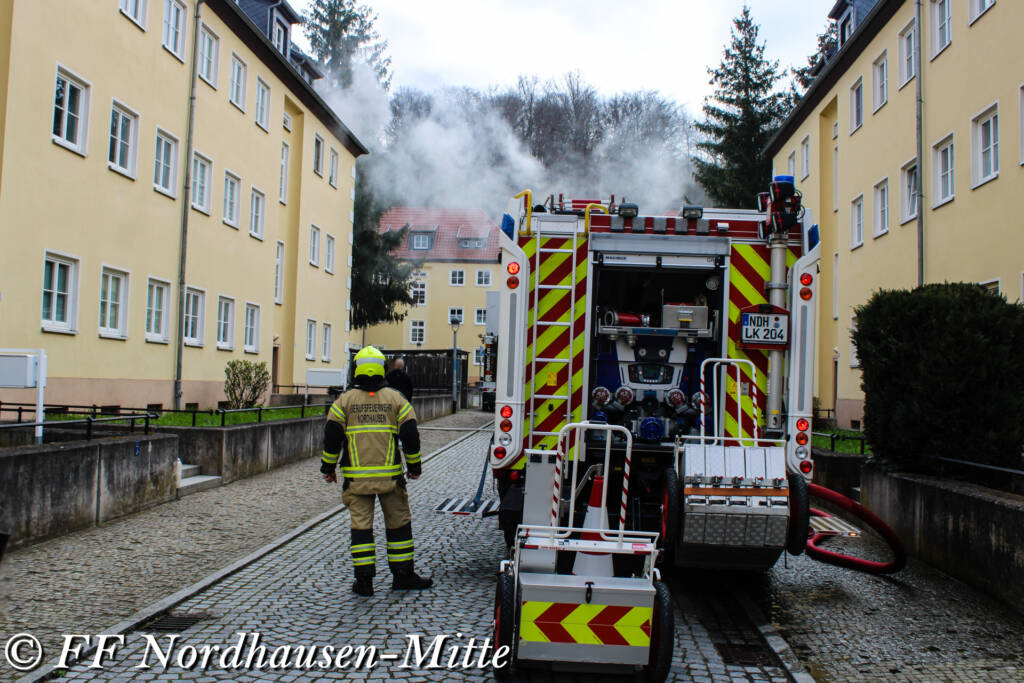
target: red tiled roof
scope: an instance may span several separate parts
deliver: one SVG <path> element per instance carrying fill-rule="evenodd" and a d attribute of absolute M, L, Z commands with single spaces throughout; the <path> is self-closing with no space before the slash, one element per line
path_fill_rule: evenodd
<path fill-rule="evenodd" d="M 414 260 L 449 261 L 464 260 L 496 262 L 499 252 L 499 229 L 484 211 L 479 209 L 454 209 L 407 207 L 394 207 L 382 216 L 378 229 L 381 233 L 393 230 L 398 231 L 407 224 L 411 226 L 402 246 L 395 251 L 396 257 Z M 428 250 L 411 249 L 412 234 L 417 231 L 430 233 L 433 237 L 432 248 Z M 460 239 L 484 239 L 484 246 L 476 248 L 459 246 Z"/>

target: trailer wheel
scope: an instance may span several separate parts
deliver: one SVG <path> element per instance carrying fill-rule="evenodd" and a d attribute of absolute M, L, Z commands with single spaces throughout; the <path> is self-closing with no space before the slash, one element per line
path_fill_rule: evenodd
<path fill-rule="evenodd" d="M 493 671 L 495 678 L 504 680 L 510 678 L 516 652 L 514 645 L 514 629 L 516 618 L 515 582 L 513 575 L 509 572 L 503 572 L 498 575 L 496 591 L 494 621 L 494 649 L 507 645 L 509 654 L 503 666 L 495 666 Z"/>
<path fill-rule="evenodd" d="M 788 480 L 790 497 L 789 510 L 789 522 L 786 546 L 787 552 L 792 555 L 799 555 L 803 553 L 806 547 L 810 528 L 809 487 L 807 481 L 800 473 L 788 473 Z"/>
<path fill-rule="evenodd" d="M 664 566 L 673 566 L 675 561 L 675 550 L 678 539 L 681 515 L 680 504 L 680 490 L 678 476 L 674 468 L 665 468 L 662 478 L 662 486 L 660 506 L 661 517 L 659 530 L 661 537 L 662 561 Z"/>
<path fill-rule="evenodd" d="M 660 683 L 666 679 L 671 666 L 674 649 L 674 619 L 670 592 L 667 586 L 661 581 L 654 581 L 655 597 L 651 621 L 649 656 L 648 664 L 644 668 L 645 680 L 651 683 Z"/>

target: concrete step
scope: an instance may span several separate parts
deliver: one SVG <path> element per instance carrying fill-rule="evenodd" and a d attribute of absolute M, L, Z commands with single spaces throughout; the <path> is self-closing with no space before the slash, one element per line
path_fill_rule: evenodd
<path fill-rule="evenodd" d="M 180 476 L 182 480 L 195 476 L 200 474 L 200 468 L 198 465 L 194 465 L 186 464 L 182 463 L 180 472 Z"/>
<path fill-rule="evenodd" d="M 181 484 L 176 491 L 179 498 L 188 495 L 219 486 L 221 481 L 221 476 L 200 475 L 197 475 L 186 478 L 182 477 Z"/>

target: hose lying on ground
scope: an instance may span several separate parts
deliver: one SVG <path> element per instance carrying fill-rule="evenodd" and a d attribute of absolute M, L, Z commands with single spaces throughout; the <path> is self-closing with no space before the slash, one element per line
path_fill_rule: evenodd
<path fill-rule="evenodd" d="M 892 550 L 893 558 L 890 562 L 877 562 L 824 549 L 817 545 L 835 532 L 811 531 L 806 546 L 806 553 L 814 559 L 831 564 L 873 574 L 886 574 L 898 572 L 906 565 L 906 553 L 902 542 L 892 529 L 873 513 L 855 501 L 830 489 L 812 483 L 808 485 L 810 495 L 838 506 L 863 521 L 880 534 Z M 815 516 L 832 516 L 827 513 L 811 508 L 811 514 Z"/>

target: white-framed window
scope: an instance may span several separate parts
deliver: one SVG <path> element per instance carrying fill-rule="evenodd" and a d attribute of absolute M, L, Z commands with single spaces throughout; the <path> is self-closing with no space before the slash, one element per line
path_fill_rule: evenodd
<path fill-rule="evenodd" d="M 900 189 L 901 193 L 900 204 L 901 209 L 900 214 L 902 224 L 916 217 L 919 209 L 918 184 L 918 169 L 916 159 L 912 159 L 901 168 L 900 177 Z"/>
<path fill-rule="evenodd" d="M 233 53 L 231 63 L 231 77 L 229 97 L 229 101 L 244 112 L 245 111 L 246 81 L 247 66 L 245 62 L 240 59 L 237 54 Z"/>
<path fill-rule="evenodd" d="M 477 325 L 487 325 L 487 308 L 474 308 L 475 315 L 474 324 Z"/>
<path fill-rule="evenodd" d="M 324 143 L 323 139 L 319 134 L 315 134 L 314 140 L 313 161 L 313 169 L 316 174 L 322 177 L 323 173 L 323 151 Z"/>
<path fill-rule="evenodd" d="M 270 86 L 258 76 L 255 105 L 255 123 L 263 129 L 269 132 Z"/>
<path fill-rule="evenodd" d="M 414 306 L 425 305 L 426 301 L 426 283 L 421 281 L 414 281 L 411 285 L 411 292 Z"/>
<path fill-rule="evenodd" d="M 316 329 L 316 321 L 313 319 L 306 319 L 306 335 L 305 356 L 306 360 L 315 360 Z"/>
<path fill-rule="evenodd" d="M 431 241 L 430 234 L 425 232 L 412 233 L 412 238 L 411 249 L 416 250 L 426 250 L 430 248 Z"/>
<path fill-rule="evenodd" d="M 877 111 L 887 102 L 888 92 L 888 76 L 887 51 L 883 51 L 873 64 L 873 111 Z"/>
<path fill-rule="evenodd" d="M 288 188 L 288 174 L 290 154 L 290 148 L 287 142 L 282 142 L 279 187 L 279 200 L 281 204 L 287 204 Z"/>
<path fill-rule="evenodd" d="M 425 341 L 425 321 L 421 320 L 410 320 L 410 332 L 409 341 L 413 344 L 423 344 Z"/>
<path fill-rule="evenodd" d="M 147 284 L 146 317 L 146 323 L 145 332 L 147 341 L 164 342 L 168 340 L 167 324 L 168 312 L 168 297 L 170 286 L 168 282 L 150 277 Z"/>
<path fill-rule="evenodd" d="M 272 43 L 279 51 L 287 57 L 288 55 L 288 26 L 280 21 L 275 21 L 274 23 L 272 35 Z"/>
<path fill-rule="evenodd" d="M 146 30 L 147 0 L 119 0 L 119 6 L 120 12 L 144 30 Z"/>
<path fill-rule="evenodd" d="M 259 349 L 260 325 L 260 305 L 246 302 L 244 326 L 243 351 L 250 353 L 258 353 Z"/>
<path fill-rule="evenodd" d="M 41 326 L 44 331 L 59 332 L 75 332 L 77 315 L 78 279 L 79 263 L 78 259 L 46 251 L 44 259 L 44 266 L 42 287 Z"/>
<path fill-rule="evenodd" d="M 177 138 L 163 130 L 158 128 L 156 132 L 156 137 L 154 163 L 154 189 L 173 198 L 176 197 L 177 169 L 177 156 L 178 142 Z"/>
<path fill-rule="evenodd" d="M 187 287 L 185 294 L 185 303 L 183 315 L 183 340 L 186 345 L 195 346 L 202 346 L 203 340 L 205 291 L 197 288 Z"/>
<path fill-rule="evenodd" d="M 207 25 L 203 24 L 200 30 L 199 39 L 198 75 L 212 87 L 216 90 L 217 84 L 219 45 L 219 37 Z"/>
<path fill-rule="evenodd" d="M 972 119 L 972 146 L 973 150 L 972 171 L 973 186 L 976 187 L 995 178 L 999 175 L 999 125 L 998 104 L 994 104 Z"/>
<path fill-rule="evenodd" d="M 101 276 L 99 306 L 99 334 L 103 337 L 111 337 L 123 339 L 127 336 L 128 284 L 128 274 L 123 271 L 107 267 L 102 267 Z"/>
<path fill-rule="evenodd" d="M 454 269 L 450 271 L 450 286 L 464 286 L 465 282 L 465 271 L 460 269 Z"/>
<path fill-rule="evenodd" d="M 212 175 L 212 160 L 195 151 L 193 160 L 191 203 L 193 208 L 208 214 L 210 213 L 211 193 L 210 183 Z"/>
<path fill-rule="evenodd" d="M 889 182 L 887 177 L 874 186 L 873 191 L 873 236 L 878 237 L 888 232 L 889 228 Z"/>
<path fill-rule="evenodd" d="M 312 225 L 310 231 L 310 240 L 309 261 L 311 265 L 319 267 L 320 263 L 320 229 L 316 225 Z"/>
<path fill-rule="evenodd" d="M 448 321 L 451 322 L 455 320 L 460 324 L 464 322 L 464 315 L 462 307 L 449 307 L 448 312 Z"/>
<path fill-rule="evenodd" d="M 859 247 L 863 244 L 863 195 L 860 195 L 851 202 L 851 249 Z"/>
<path fill-rule="evenodd" d="M 235 303 L 233 298 L 219 295 L 218 300 L 216 334 L 216 345 L 218 349 L 229 350 L 233 349 L 234 319 L 234 311 Z"/>
<path fill-rule="evenodd" d="M 482 366 L 484 357 L 484 351 L 481 347 L 474 350 L 474 357 L 473 364 L 477 366 Z"/>
<path fill-rule="evenodd" d="M 796 153 L 795 151 L 790 153 L 787 159 L 787 174 L 795 178 L 797 169 Z"/>
<path fill-rule="evenodd" d="M 164 8 L 162 45 L 180 60 L 184 62 L 185 31 L 186 23 L 186 9 L 184 4 L 178 0 L 164 0 Z"/>
<path fill-rule="evenodd" d="M 969 24 L 971 24 L 975 21 L 990 8 L 994 5 L 996 0 L 969 0 Z"/>
<path fill-rule="evenodd" d="M 863 120 L 863 79 L 859 77 L 850 90 L 850 130 L 851 134 L 861 127 Z"/>
<path fill-rule="evenodd" d="M 224 178 L 223 221 L 227 225 L 238 228 L 241 183 L 240 178 L 236 175 L 226 170 Z"/>
<path fill-rule="evenodd" d="M 951 43 L 952 36 L 951 5 L 951 0 L 931 0 L 931 19 L 930 23 L 932 28 L 931 44 L 932 48 L 931 53 L 933 59 Z"/>
<path fill-rule="evenodd" d="M 325 234 L 325 271 L 329 273 L 333 274 L 334 270 L 335 256 L 335 238 L 330 234 Z"/>
<path fill-rule="evenodd" d="M 284 267 L 285 251 L 285 245 L 283 241 L 278 241 L 276 246 L 275 269 L 275 304 L 283 304 Z"/>
<path fill-rule="evenodd" d="M 915 22 L 912 20 L 898 33 L 899 57 L 899 87 L 901 88 L 912 79 L 916 74 L 915 47 L 916 49 L 917 34 Z"/>
<path fill-rule="evenodd" d="M 833 280 L 832 289 L 833 293 L 832 300 L 832 317 L 835 321 L 839 319 L 839 272 L 839 252 L 834 252 L 833 257 Z"/>
<path fill-rule="evenodd" d="M 932 150 L 933 156 L 933 161 L 932 165 L 934 177 L 933 198 L 933 208 L 951 201 L 955 195 L 955 162 L 953 133 L 934 145 Z"/>
<path fill-rule="evenodd" d="M 332 326 L 330 323 L 323 323 L 322 328 L 321 355 L 321 360 L 324 362 L 329 362 L 331 358 Z"/>
<path fill-rule="evenodd" d="M 808 135 L 801 142 L 801 180 L 805 179 L 809 176 L 810 170 L 810 140 Z"/>
<path fill-rule="evenodd" d="M 111 109 L 110 130 L 108 149 L 108 168 L 135 179 L 136 169 L 138 126 L 138 114 L 121 104 L 114 102 Z"/>
<path fill-rule="evenodd" d="M 52 131 L 52 141 L 85 156 L 87 149 L 87 130 L 90 84 L 58 65 L 56 79 Z"/>
<path fill-rule="evenodd" d="M 856 346 L 853 341 L 853 336 L 857 329 L 857 321 L 856 316 L 851 316 L 850 328 L 849 329 L 850 339 L 849 366 L 852 368 L 856 368 L 860 367 L 860 364 Z"/>
<path fill-rule="evenodd" d="M 251 191 L 249 235 L 262 240 L 264 235 L 265 215 L 266 208 L 265 195 L 254 186 Z"/>
<path fill-rule="evenodd" d="M 334 148 L 330 148 L 329 153 L 329 173 L 328 177 L 329 183 L 332 187 L 337 187 L 338 174 L 339 158 L 338 152 Z"/>
<path fill-rule="evenodd" d="M 841 47 L 848 41 L 853 31 L 853 23 L 854 17 L 853 15 L 854 7 L 850 6 L 840 17 L 837 23 L 837 38 L 838 46 Z"/>
<path fill-rule="evenodd" d="M 491 272 L 488 270 L 476 270 L 476 286 L 491 286 Z"/>

